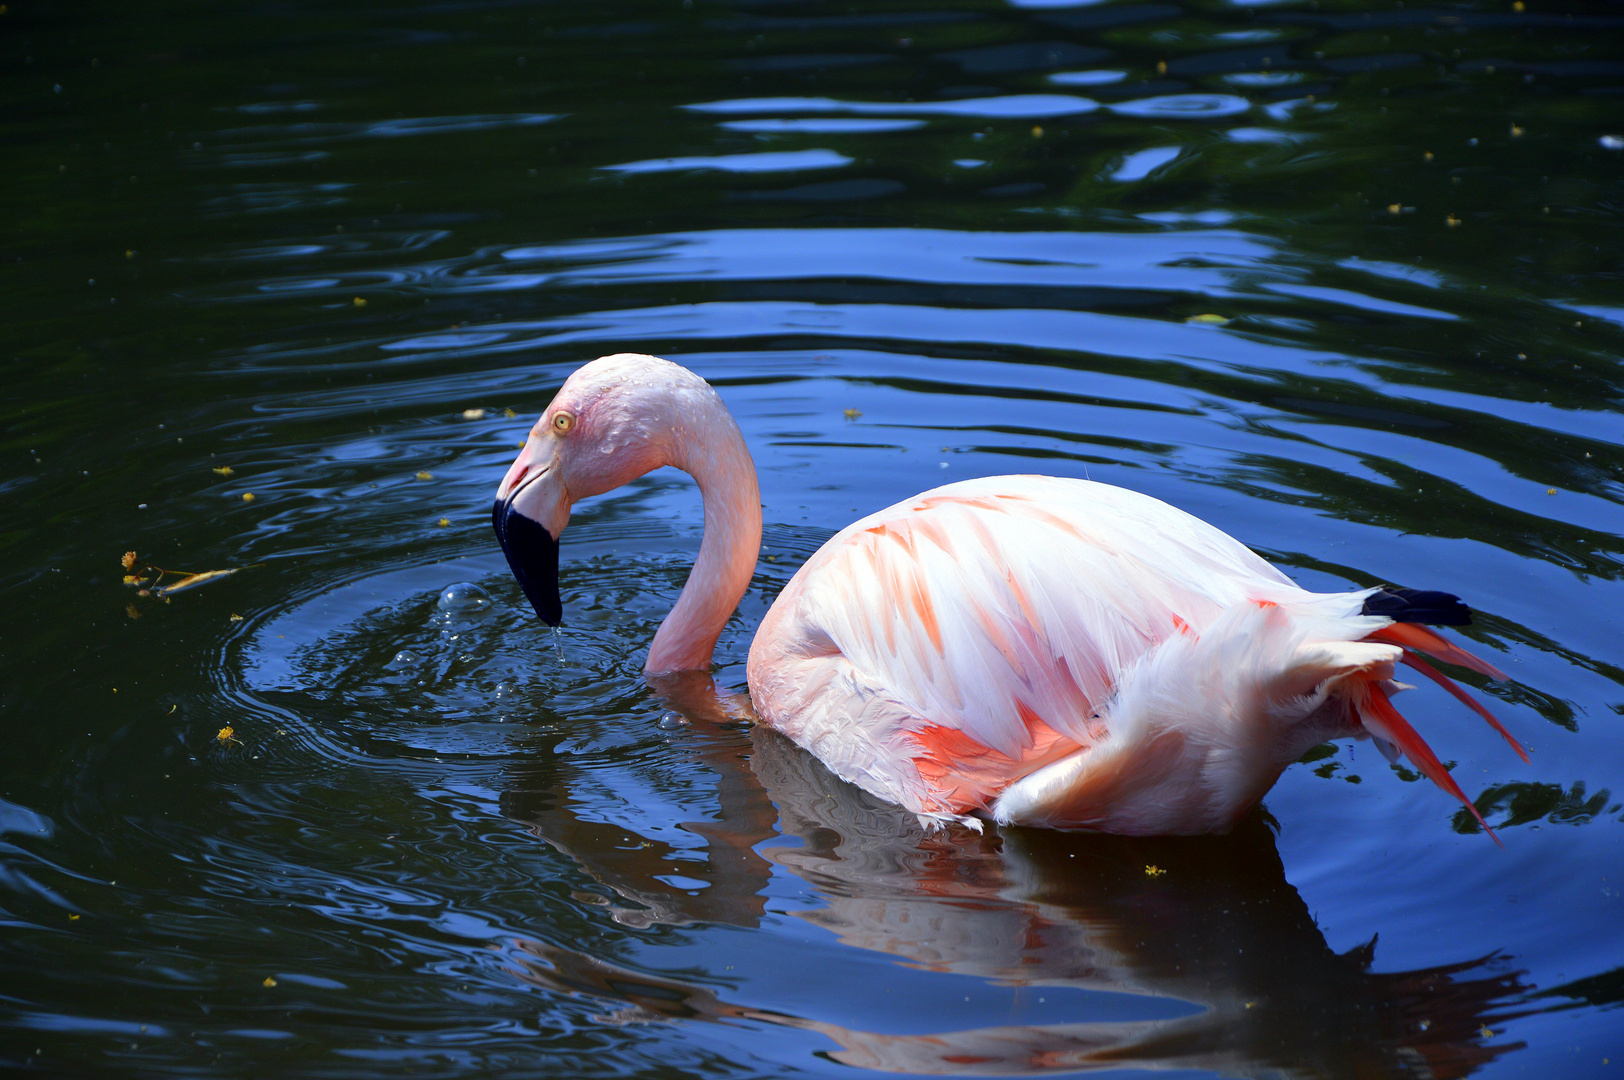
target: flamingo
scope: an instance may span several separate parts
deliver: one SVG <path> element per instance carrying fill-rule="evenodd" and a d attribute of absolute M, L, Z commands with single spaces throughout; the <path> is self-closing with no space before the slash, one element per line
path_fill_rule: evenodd
<path fill-rule="evenodd" d="M 1507 676 L 1428 627 L 1469 623 L 1467 605 L 1447 593 L 1385 588 L 1342 593 L 1310 593 L 1226 533 L 1151 496 L 1088 480 L 1019 474 L 940 486 L 862 518 L 837 533 L 798 570 L 767 612 L 748 653 L 747 680 L 756 716 L 819 758 L 837 775 L 930 821 L 1036 826 L 1138 835 L 1226 832 L 1269 790 L 1287 766 L 1328 738 L 1371 738 L 1391 761 L 1402 754 L 1495 835 L 1425 741 L 1391 703 L 1398 662 L 1434 681 L 1486 719 L 1526 762 L 1527 752 L 1493 715 L 1418 654 L 1502 680 Z M 559 625 L 558 542 L 573 504 L 668 464 L 691 474 L 701 490 L 706 530 L 690 577 L 652 640 L 644 668 L 651 675 L 708 670 L 720 632 L 748 586 L 759 558 L 762 518 L 756 471 L 739 427 L 713 387 L 681 365 L 647 355 L 617 354 L 588 363 L 567 378 L 498 487 L 492 522 L 511 569 L 543 622 Z"/>

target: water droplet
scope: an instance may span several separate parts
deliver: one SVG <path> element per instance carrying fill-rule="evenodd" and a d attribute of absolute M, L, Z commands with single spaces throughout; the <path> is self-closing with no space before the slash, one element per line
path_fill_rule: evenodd
<path fill-rule="evenodd" d="M 440 593 L 436 606 L 442 611 L 455 614 L 470 614 L 488 609 L 492 603 L 492 599 L 488 593 L 478 585 L 467 582 L 459 582 L 448 586 Z"/>

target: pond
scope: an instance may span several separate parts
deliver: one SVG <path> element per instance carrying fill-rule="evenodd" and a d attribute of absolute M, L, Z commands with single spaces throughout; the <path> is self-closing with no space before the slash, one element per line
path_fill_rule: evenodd
<path fill-rule="evenodd" d="M 1624 1057 L 1624 666 L 1624 224 L 1624 11 L 1598 0 L 1145 0 L 660 0 L 62 5 L 0 4 L 6 228 L 1 242 L 0 711 L 0 1066 L 41 1075 L 690 1077 L 1069 1074 L 1335 1077 L 1616 1076 Z M 844 524 L 944 481 L 1025 471 L 1088 478 L 1155 495 L 1228 531 L 1313 590 L 1399 585 L 1459 593 L 1478 615 L 1456 638 L 1512 675 L 1504 684 L 1456 672 L 1533 752 L 1531 764 L 1430 683 L 1402 703 L 1505 846 L 1441 791 L 1366 742 L 1314 749 L 1230 836 L 1151 840 L 1013 830 L 938 830 L 853 789 L 732 705 L 753 630 L 796 567 Z M 490 533 L 491 496 L 534 419 L 576 366 L 620 350 L 661 354 L 708 378 L 737 418 L 760 471 L 766 527 L 760 566 L 718 649 L 714 680 L 650 686 L 640 664 L 698 549 L 703 514 L 689 478 L 666 469 L 578 507 L 562 543 L 563 629 L 535 619 Z M 228 570 L 164 596 L 150 582 Z"/>

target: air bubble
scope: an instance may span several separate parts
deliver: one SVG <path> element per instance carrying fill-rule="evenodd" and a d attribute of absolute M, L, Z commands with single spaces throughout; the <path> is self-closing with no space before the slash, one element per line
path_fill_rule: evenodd
<path fill-rule="evenodd" d="M 441 611 L 453 614 L 470 614 L 486 610 L 492 605 L 492 597 L 476 583 L 460 582 L 447 586 L 441 593 L 437 601 L 437 606 Z"/>

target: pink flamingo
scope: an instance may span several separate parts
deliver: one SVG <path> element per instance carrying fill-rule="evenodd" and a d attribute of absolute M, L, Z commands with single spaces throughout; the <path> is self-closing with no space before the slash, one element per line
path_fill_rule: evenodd
<path fill-rule="evenodd" d="M 1487 825 L 1427 744 L 1391 704 L 1395 663 L 1407 663 L 1481 714 L 1526 761 L 1526 751 L 1487 710 L 1416 654 L 1422 652 L 1499 680 L 1506 675 L 1422 625 L 1468 623 L 1467 606 L 1447 593 L 1370 589 L 1337 595 L 1307 592 L 1232 537 L 1152 497 L 1090 481 L 1023 474 L 972 480 L 939 487 L 863 518 L 835 535 L 801 567 L 773 603 L 750 648 L 747 679 L 757 716 L 810 751 L 843 778 L 928 819 L 995 822 L 1143 835 L 1225 832 L 1310 748 L 1332 737 L 1372 737 L 1391 760 L 1400 752 Z M 693 571 L 651 645 L 645 667 L 649 674 L 707 669 L 719 634 L 751 580 L 759 556 L 762 516 L 754 465 L 735 420 L 710 385 L 680 365 L 650 356 L 618 353 L 583 366 L 563 384 L 499 486 L 492 520 L 509 564 L 542 620 L 559 624 L 558 543 L 573 504 L 668 464 L 692 474 L 702 493 L 706 530 Z"/>

